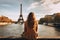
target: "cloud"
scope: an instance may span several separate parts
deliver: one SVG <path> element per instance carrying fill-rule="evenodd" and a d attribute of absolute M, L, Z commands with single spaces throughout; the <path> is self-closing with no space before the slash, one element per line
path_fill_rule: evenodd
<path fill-rule="evenodd" d="M 37 0 L 39 1 L 35 0 L 38 1 L 31 4 L 30 5 L 28 8 L 28 10 L 32 10 L 33 9 L 41 12 L 42 13 L 48 14 L 46 13 L 51 14 L 56 12 L 60 12 L 60 0 L 39 0 L 41 1 Z M 38 13 L 39 13 L 39 12 L 38 11 Z"/>
<path fill-rule="evenodd" d="M 17 12 L 13 10 L 1 9 L 0 12 L 0 16 L 3 15 L 8 17 L 12 19 L 13 20 L 17 20 L 19 16 L 19 12 L 17 10 Z"/>
<path fill-rule="evenodd" d="M 45 0 L 34 0 L 34 2 L 30 4 L 30 5 L 27 10 L 29 10 L 39 7 L 41 7 L 39 6 L 45 2 Z"/>
<path fill-rule="evenodd" d="M 12 5 L 8 4 L 1 4 L 0 6 L 5 7 L 12 7 Z"/>
<path fill-rule="evenodd" d="M 26 15 L 29 13 L 29 11 L 33 11 L 41 17 L 47 14 L 51 14 L 55 12 L 59 12 L 60 11 L 60 0 L 35 0 L 33 1 L 33 0 L 23 0 L 25 2 L 23 3 L 23 12 L 24 12 L 24 15 L 26 14 Z M 19 6 L 19 2 L 21 2 L 22 0 L 12 0 L 12 1 L 11 0 L 0 0 L 0 14 L 2 14 L 3 13 L 5 15 L 7 13 L 8 16 L 10 16 L 12 18 L 10 13 L 15 14 L 16 17 L 18 16 L 19 13 L 19 8 L 18 7 Z M 4 9 L 6 9 L 4 10 Z M 5 10 L 7 10 L 5 11 Z M 29 10 L 27 11 L 27 10 Z M 12 15 L 12 16 L 14 16 Z M 8 11 L 7 11 L 8 10 Z M 17 12 L 17 13 L 16 12 Z M 9 14 L 9 15 L 8 14 Z M 40 14 L 40 15 L 39 14 Z M 17 16 L 16 15 L 17 15 Z M 25 17 L 26 18 L 26 17 Z M 38 18 L 38 17 L 37 18 Z"/>
<path fill-rule="evenodd" d="M 60 3 L 60 0 L 50 0 L 55 4 Z"/>
<path fill-rule="evenodd" d="M 27 10 L 33 9 L 39 6 L 39 2 L 35 2 L 33 3 L 29 6 Z"/>
<path fill-rule="evenodd" d="M 60 12 L 60 3 L 53 5 L 52 7 L 50 6 L 52 10 L 51 11 L 52 13 L 59 12 Z"/>
<path fill-rule="evenodd" d="M 43 6 L 43 7 L 46 11 L 47 12 L 51 13 L 51 14 L 56 12 L 60 12 L 60 0 L 46 0 L 43 2 L 43 0 L 42 0 L 43 4 L 42 2 L 41 6 Z M 44 11 L 44 10 L 43 9 L 43 11 Z"/>
<path fill-rule="evenodd" d="M 23 0 L 18 0 L 20 4 L 21 2 L 22 4 Z"/>
<path fill-rule="evenodd" d="M 0 5 L 3 4 L 11 4 L 12 5 L 17 4 L 18 1 L 16 0 L 0 0 Z"/>
<path fill-rule="evenodd" d="M 8 17 L 13 19 L 14 20 L 16 20 L 19 14 L 19 7 L 18 9 L 19 5 L 19 4 L 17 0 L 0 0 L 0 15 L 3 15 L 8 16 Z M 14 18 L 14 17 L 15 17 L 16 18 Z"/>
<path fill-rule="evenodd" d="M 27 10 L 36 9 L 37 8 L 40 10 L 42 9 L 40 9 L 39 8 L 41 8 L 45 10 L 45 9 L 50 10 L 48 6 L 49 6 L 50 3 L 51 5 L 51 1 L 49 0 L 34 0 L 38 2 L 34 2 L 31 4 L 30 5 Z M 47 7 L 48 7 L 48 8 L 47 9 Z"/>

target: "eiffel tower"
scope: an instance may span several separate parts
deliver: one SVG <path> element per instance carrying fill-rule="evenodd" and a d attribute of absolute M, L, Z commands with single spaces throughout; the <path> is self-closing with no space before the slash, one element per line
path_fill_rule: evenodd
<path fill-rule="evenodd" d="M 24 21 L 22 13 L 22 4 L 20 4 L 20 15 L 17 23 L 22 24 L 24 23 Z"/>

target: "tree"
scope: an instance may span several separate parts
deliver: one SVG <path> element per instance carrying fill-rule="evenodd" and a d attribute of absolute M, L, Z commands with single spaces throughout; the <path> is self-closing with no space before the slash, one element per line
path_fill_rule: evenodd
<path fill-rule="evenodd" d="M 39 24 L 43 24 L 45 21 L 45 19 L 44 18 L 40 18 L 39 23 Z"/>
<path fill-rule="evenodd" d="M 54 24 L 59 24 L 60 26 L 60 13 L 55 13 L 54 18 Z"/>

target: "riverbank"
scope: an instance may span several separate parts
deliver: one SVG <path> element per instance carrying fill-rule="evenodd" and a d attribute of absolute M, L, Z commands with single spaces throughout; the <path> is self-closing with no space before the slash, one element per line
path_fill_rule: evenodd
<path fill-rule="evenodd" d="M 12 23 L 1 22 L 0 21 L 0 26 L 4 26 Z"/>
<path fill-rule="evenodd" d="M 43 24 L 42 25 L 53 27 L 55 26 L 51 23 L 47 24 L 49 25 Z"/>

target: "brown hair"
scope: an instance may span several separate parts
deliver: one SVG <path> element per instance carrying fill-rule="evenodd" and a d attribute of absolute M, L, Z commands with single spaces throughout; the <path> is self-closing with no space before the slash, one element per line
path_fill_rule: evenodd
<path fill-rule="evenodd" d="M 28 27 L 33 28 L 35 23 L 35 16 L 33 12 L 30 12 L 27 19 L 27 23 Z"/>

